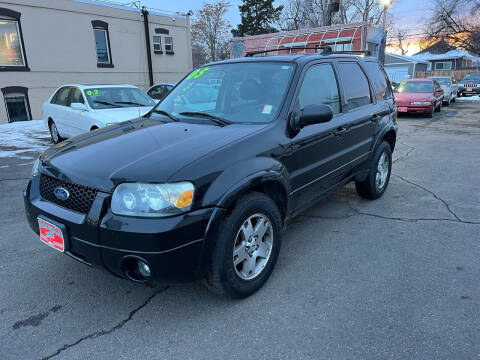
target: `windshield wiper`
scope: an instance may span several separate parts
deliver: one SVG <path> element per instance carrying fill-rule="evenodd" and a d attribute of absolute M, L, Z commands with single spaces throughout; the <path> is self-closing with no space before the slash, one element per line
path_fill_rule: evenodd
<path fill-rule="evenodd" d="M 168 112 L 163 110 L 155 109 L 154 108 L 153 112 L 156 113 L 166 116 L 172 120 L 177 122 L 180 120 Z"/>
<path fill-rule="evenodd" d="M 122 106 L 116 105 L 116 104 L 104 101 L 93 100 L 94 103 L 96 103 L 109 106 L 116 107 L 120 107 Z"/>
<path fill-rule="evenodd" d="M 229 121 L 220 117 L 210 114 L 202 112 L 181 112 L 180 115 L 187 116 L 193 116 L 204 117 L 208 118 L 217 124 L 220 125 L 224 126 L 232 124 L 233 123 Z"/>
<path fill-rule="evenodd" d="M 135 102 L 119 101 L 114 103 L 117 104 L 124 104 L 128 105 L 145 106 L 150 106 L 152 105 L 143 104 Z"/>

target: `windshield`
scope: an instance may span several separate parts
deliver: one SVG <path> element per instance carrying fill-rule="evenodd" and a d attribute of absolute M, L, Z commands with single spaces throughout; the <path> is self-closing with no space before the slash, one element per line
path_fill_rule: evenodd
<path fill-rule="evenodd" d="M 433 93 L 434 91 L 433 83 L 430 81 L 417 81 L 413 82 L 402 81 L 395 87 L 394 92 L 397 93 Z"/>
<path fill-rule="evenodd" d="M 444 85 L 449 86 L 451 85 L 451 79 L 447 78 L 431 78 L 437 81 L 440 85 Z"/>
<path fill-rule="evenodd" d="M 137 88 L 121 87 L 114 87 L 108 88 L 103 87 L 99 88 L 93 88 L 84 90 L 87 101 L 92 109 L 105 109 L 119 107 L 129 107 L 150 106 L 154 106 L 156 103 L 141 90 Z"/>
<path fill-rule="evenodd" d="M 212 121 L 212 117 L 223 119 L 231 123 L 268 123 L 275 118 L 281 106 L 289 85 L 294 69 L 294 64 L 275 62 L 253 62 L 251 63 L 232 63 L 212 65 L 195 70 L 186 77 L 155 109 L 151 116 L 152 118 L 161 116 L 161 112 L 167 112 L 182 121 Z M 191 113 L 204 113 L 200 116 Z"/>

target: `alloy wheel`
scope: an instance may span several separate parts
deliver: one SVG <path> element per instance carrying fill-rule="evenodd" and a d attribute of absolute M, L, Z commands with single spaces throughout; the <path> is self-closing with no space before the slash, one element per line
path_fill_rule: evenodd
<path fill-rule="evenodd" d="M 375 184 L 377 188 L 378 191 L 382 191 L 385 186 L 388 176 L 390 169 L 390 163 L 389 158 L 385 152 L 383 152 L 380 157 L 377 166 L 377 170 L 375 180 Z"/>
<path fill-rule="evenodd" d="M 272 253 L 272 249 L 274 238 L 273 228 L 270 221 L 266 215 L 258 213 L 247 218 L 241 226 L 237 233 L 234 244 L 233 251 L 233 263 L 236 274 L 243 280 L 251 280 L 259 276 L 266 267 Z"/>
<path fill-rule="evenodd" d="M 55 123 L 52 122 L 50 126 L 50 130 L 53 141 L 56 143 L 59 141 L 59 136 L 58 131 L 56 127 Z"/>

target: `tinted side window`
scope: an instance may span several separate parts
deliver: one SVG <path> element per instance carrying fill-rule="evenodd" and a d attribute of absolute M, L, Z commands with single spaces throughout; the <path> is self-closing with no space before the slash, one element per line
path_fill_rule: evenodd
<path fill-rule="evenodd" d="M 317 104 L 326 104 L 331 106 L 334 114 L 338 114 L 340 111 L 339 95 L 337 83 L 333 67 L 329 64 L 322 64 L 311 67 L 307 72 L 302 83 L 298 98 L 300 109 L 303 109 L 306 105 Z"/>
<path fill-rule="evenodd" d="M 358 64 L 353 62 L 347 63 L 339 63 L 339 69 L 340 75 L 344 89 L 346 104 L 347 102 L 347 109 L 350 110 L 367 105 L 371 103 L 371 99 L 369 86 L 367 78 Z"/>
<path fill-rule="evenodd" d="M 70 90 L 70 88 L 69 87 L 65 87 L 61 89 L 60 89 L 57 94 L 55 98 L 55 104 L 63 106 L 67 106 L 68 98 Z"/>
<path fill-rule="evenodd" d="M 391 97 L 391 91 L 385 73 L 377 62 L 367 62 L 364 64 L 371 81 L 375 89 L 375 95 L 377 100 L 387 99 Z"/>
<path fill-rule="evenodd" d="M 84 100 L 81 90 L 79 88 L 75 88 L 73 91 L 72 97 L 71 99 L 71 103 L 80 103 L 84 104 L 85 103 Z"/>

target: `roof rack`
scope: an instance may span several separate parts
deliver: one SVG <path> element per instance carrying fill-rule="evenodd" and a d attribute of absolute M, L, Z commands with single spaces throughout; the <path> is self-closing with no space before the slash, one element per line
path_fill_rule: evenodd
<path fill-rule="evenodd" d="M 317 54 L 325 55 L 336 54 L 352 54 L 365 55 L 370 56 L 371 54 L 369 50 L 361 51 L 362 50 L 346 51 L 333 51 L 331 47 L 327 45 L 325 46 L 301 47 L 303 46 L 295 47 L 282 48 L 263 50 L 247 52 L 245 57 L 252 57 L 256 55 L 262 54 L 266 54 L 271 52 L 286 51 L 288 50 L 290 55 L 292 50 L 323 50 L 322 52 Z"/>

